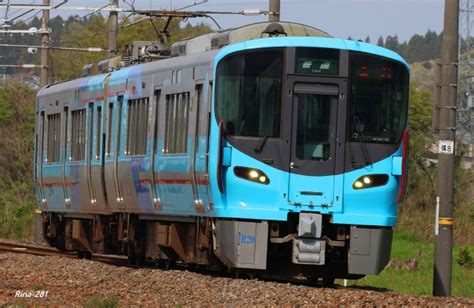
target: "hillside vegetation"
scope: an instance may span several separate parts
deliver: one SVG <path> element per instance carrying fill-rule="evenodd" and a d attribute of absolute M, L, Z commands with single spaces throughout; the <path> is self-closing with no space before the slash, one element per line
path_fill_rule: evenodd
<path fill-rule="evenodd" d="M 435 200 L 437 185 L 437 169 L 428 163 L 427 158 L 436 158 L 436 154 L 429 150 L 436 141 L 435 137 L 431 131 L 432 94 L 431 89 L 427 89 L 413 82 L 410 88 L 409 123 L 410 129 L 409 178 L 406 198 L 400 206 L 399 213 L 398 229 L 413 232 L 419 235 L 422 239 L 429 240 L 433 239 L 434 234 Z M 461 157 L 466 154 L 466 146 L 458 142 L 457 147 L 455 167 L 455 220 L 454 236 L 456 242 L 474 244 L 474 236 L 471 231 L 474 227 L 474 178 L 472 170 L 468 170 L 460 168 Z"/>
<path fill-rule="evenodd" d="M 20 84 L 9 84 L 0 88 L 0 205 L 0 237 L 4 237 L 16 239 L 29 239 L 32 235 L 32 227 L 34 208 L 34 193 L 32 180 L 34 138 L 34 106 L 35 92 Z"/>
<path fill-rule="evenodd" d="M 51 46 L 87 48 L 94 47 L 108 48 L 108 30 L 107 19 L 99 14 L 87 17 L 71 16 L 67 20 L 58 15 L 50 20 L 50 28 L 53 29 L 51 36 Z M 72 79 L 81 75 L 82 67 L 86 64 L 105 59 L 108 54 L 104 53 L 97 53 L 62 51 L 51 51 L 50 72 L 52 82 Z M 118 37 L 117 47 L 120 55 L 124 51 L 127 45 L 131 45 L 135 41 L 159 41 L 158 31 L 164 28 L 165 20 L 149 21 L 149 20 L 128 26 L 134 19 L 121 19 L 120 24 L 120 29 Z M 181 23 L 179 19 L 172 19 L 168 29 L 170 35 L 170 43 L 214 31 L 208 25 L 200 24 L 193 26 Z M 2 55 L 2 61 L 7 64 L 39 63 L 39 56 L 28 54 L 25 49 L 9 48 Z M 40 44 L 38 36 L 1 36 L 0 43 L 36 45 Z M 16 29 L 28 29 L 32 27 L 40 28 L 40 20 L 36 17 L 27 22 L 18 22 L 11 28 Z M 16 69 L 7 69 L 7 73 L 13 73 Z"/>

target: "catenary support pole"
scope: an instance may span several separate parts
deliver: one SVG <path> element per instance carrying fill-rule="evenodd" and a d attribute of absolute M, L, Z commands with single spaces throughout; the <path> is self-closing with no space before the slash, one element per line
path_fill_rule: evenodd
<path fill-rule="evenodd" d="M 280 0 L 269 0 L 269 15 L 268 13 L 269 22 L 279 22 L 280 20 Z"/>
<path fill-rule="evenodd" d="M 437 223 L 438 231 L 436 235 L 435 250 L 435 259 L 433 283 L 433 295 L 438 296 L 451 296 L 452 258 L 453 221 L 454 191 L 454 164 L 455 158 L 454 153 L 456 118 L 456 109 L 458 58 L 459 16 L 459 0 L 445 0 L 444 30 L 443 35 L 441 69 L 441 98 L 439 104 L 439 125 L 438 158 L 439 164 L 438 169 L 438 184 L 439 210 Z"/>
<path fill-rule="evenodd" d="M 49 54 L 50 36 L 49 31 L 43 31 L 40 38 L 41 42 L 40 59 L 40 87 L 43 87 L 48 84 L 49 80 Z M 44 243 L 42 224 L 41 211 L 37 208 L 34 215 L 34 242 L 38 244 Z M 41 30 L 48 30 L 49 26 L 50 11 L 48 7 L 42 11 Z M 50 0 L 43 0 L 43 5 L 48 6 L 50 5 Z"/>
<path fill-rule="evenodd" d="M 109 58 L 114 57 L 117 53 L 117 47 L 118 25 L 118 11 L 114 10 L 111 10 L 109 15 L 108 24 L 109 33 L 108 40 Z M 111 0 L 110 4 L 111 8 L 118 8 L 118 0 Z"/>
<path fill-rule="evenodd" d="M 49 78 L 48 80 L 49 72 L 49 50 L 46 48 L 42 48 L 40 51 L 40 63 L 41 67 L 40 72 L 40 86 L 42 87 L 49 83 Z M 48 30 L 49 26 L 50 10 L 45 8 L 42 13 L 41 26 L 41 30 Z M 50 44 L 50 36 L 49 31 L 43 31 L 41 34 L 41 47 L 48 47 Z M 50 0 L 43 0 L 43 5 L 48 6 L 50 5 Z"/>

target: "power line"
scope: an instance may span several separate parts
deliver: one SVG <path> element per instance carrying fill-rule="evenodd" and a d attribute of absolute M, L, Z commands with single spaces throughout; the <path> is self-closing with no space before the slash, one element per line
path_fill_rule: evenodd
<path fill-rule="evenodd" d="M 98 47 L 81 48 L 71 47 L 52 46 L 32 45 L 11 44 L 0 44 L 0 47 L 21 48 L 26 48 L 47 49 L 52 50 L 71 51 L 92 52 L 108 52 L 109 50 Z"/>

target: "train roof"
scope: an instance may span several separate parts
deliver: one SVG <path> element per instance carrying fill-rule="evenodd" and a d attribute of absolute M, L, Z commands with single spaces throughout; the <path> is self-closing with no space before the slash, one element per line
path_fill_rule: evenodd
<path fill-rule="evenodd" d="M 184 56 L 179 58 L 179 62 L 177 62 L 177 58 L 169 58 L 158 61 L 154 61 L 145 63 L 122 68 L 113 72 L 84 77 L 67 81 L 50 84 L 44 87 L 38 92 L 37 96 L 42 97 L 56 94 L 65 91 L 79 89 L 84 87 L 93 88 L 97 90 L 103 87 L 103 82 L 107 77 L 112 85 L 116 81 L 129 78 L 134 76 L 152 74 L 168 68 L 179 68 L 193 65 L 196 66 L 200 65 L 211 64 L 213 59 L 220 50 L 214 50 L 212 51 L 206 52 Z"/>
<path fill-rule="evenodd" d="M 214 65 L 226 55 L 240 50 L 275 47 L 308 47 L 331 48 L 363 52 L 388 58 L 402 63 L 409 69 L 407 62 L 398 54 L 385 48 L 363 42 L 334 38 L 324 31 L 298 23 L 282 22 L 275 23 L 261 22 L 230 30 L 202 35 L 191 39 L 178 42 L 172 45 L 172 57 L 122 68 L 113 72 L 84 77 L 68 81 L 47 85 L 38 92 L 38 97 L 43 97 L 69 90 L 78 89 L 84 87 L 99 89 L 103 86 L 104 79 L 109 75 L 110 82 L 143 74 L 151 74 L 167 68 L 183 67 L 214 62 Z M 262 38 L 262 33 L 266 33 L 270 37 Z M 275 37 L 272 37 L 272 30 Z"/>
<path fill-rule="evenodd" d="M 171 46 L 171 56 L 179 56 L 193 54 L 221 48 L 225 46 L 251 40 L 274 36 L 301 37 L 332 37 L 327 32 L 304 24 L 282 21 L 284 22 L 262 22 L 250 24 L 240 27 L 223 31 L 211 33 L 199 36 L 186 40 L 178 41 Z"/>
<path fill-rule="evenodd" d="M 266 38 L 251 40 L 227 46 L 220 51 L 214 60 L 215 64 L 227 55 L 241 50 L 278 47 L 306 47 L 329 48 L 361 52 L 383 57 L 402 63 L 409 71 L 409 64 L 397 53 L 391 50 L 375 45 L 363 42 L 343 39 L 323 37 L 279 37 L 275 38 Z"/>

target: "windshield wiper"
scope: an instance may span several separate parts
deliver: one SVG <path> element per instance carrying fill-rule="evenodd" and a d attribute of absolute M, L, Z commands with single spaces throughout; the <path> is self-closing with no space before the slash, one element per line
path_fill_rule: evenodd
<path fill-rule="evenodd" d="M 262 137 L 254 150 L 256 154 L 260 154 L 263 149 L 265 145 L 267 140 L 268 140 L 269 136 L 270 127 L 274 127 L 276 119 L 277 119 L 278 113 L 274 113 L 273 116 L 273 118 L 271 122 L 267 122 L 267 124 L 264 131 L 263 137 Z M 271 125 L 267 125 L 270 123 L 271 123 Z"/>
<path fill-rule="evenodd" d="M 359 136 L 359 142 L 361 145 L 362 149 L 362 153 L 365 165 L 366 166 L 368 166 L 372 164 L 370 161 L 369 157 L 369 153 L 368 151 L 366 142 L 364 141 L 365 137 L 363 133 L 363 129 L 361 127 L 361 123 L 358 117 L 354 115 L 353 120 L 354 127 L 356 131 Z M 351 162 L 354 167 L 357 163 L 354 161 L 354 157 L 352 157 L 352 161 Z M 356 165 L 360 166 L 359 164 Z"/>

